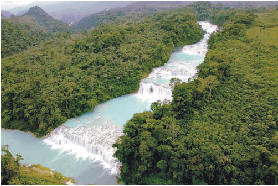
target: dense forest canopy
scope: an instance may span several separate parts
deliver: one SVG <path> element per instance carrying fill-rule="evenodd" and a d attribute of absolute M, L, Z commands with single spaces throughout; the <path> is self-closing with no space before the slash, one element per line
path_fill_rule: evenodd
<path fill-rule="evenodd" d="M 181 1 L 165 1 L 161 2 L 147 1 L 142 2 L 135 2 L 125 7 L 121 8 L 115 8 L 108 11 L 102 11 L 98 13 L 87 16 L 83 18 L 79 21 L 70 26 L 75 30 L 83 30 L 91 29 L 102 24 L 112 23 L 124 21 L 129 19 L 134 21 L 143 16 L 152 16 L 155 12 L 159 12 L 171 9 L 176 10 L 181 7 L 184 11 L 191 12 L 197 16 L 197 20 L 208 20 L 221 26 L 235 14 L 246 9 L 256 11 L 264 10 L 268 7 L 272 7 L 278 4 L 278 2 L 255 2 L 227 1 L 217 1 L 203 2 Z M 252 8 L 257 7 L 257 10 Z"/>
<path fill-rule="evenodd" d="M 155 67 L 163 65 L 168 60 L 171 53 L 176 47 L 195 43 L 202 38 L 203 32 L 196 20 L 208 20 L 220 26 L 221 30 L 210 38 L 208 52 L 204 62 L 198 68 L 198 78 L 186 83 L 180 83 L 178 79 L 171 80 L 174 86 L 172 103 L 164 104 L 160 102 L 153 103 L 150 112 L 136 114 L 124 127 L 124 134 L 114 146 L 117 150 L 115 155 L 122 163 L 120 181 L 126 184 L 278 184 L 278 75 L 277 71 L 278 51 L 278 7 L 268 10 L 264 8 L 253 9 L 247 8 L 236 9 L 213 3 L 197 2 L 187 7 L 165 11 L 160 9 L 124 10 L 105 11 L 85 18 L 75 25 L 78 30 L 94 28 L 83 34 L 71 35 L 68 25 L 55 20 L 38 7 L 31 8 L 25 15 L 2 19 L 1 81 L 2 111 L 1 115 L 2 127 L 30 131 L 37 136 L 44 136 L 69 119 L 94 109 L 96 105 L 110 99 L 138 90 L 140 80 L 148 74 Z M 28 167 L 20 165 L 21 156 L 13 157 L 7 148 L 3 146 L 1 158 L 1 184 L 64 184 L 67 179 L 58 173 L 49 174 L 50 170 L 37 165 Z M 42 176 L 41 170 L 49 173 Z"/>
<path fill-rule="evenodd" d="M 154 10 L 146 9 L 142 10 L 124 9 L 115 9 L 108 11 L 102 11 L 102 12 L 90 15 L 83 18 L 79 21 L 71 26 L 72 29 L 76 31 L 80 31 L 89 30 L 95 27 L 105 24 L 121 22 L 125 22 L 128 20 L 135 22 L 133 21 L 138 21 L 142 20 L 142 17 L 150 16 L 155 14 L 157 12 Z"/>
<path fill-rule="evenodd" d="M 97 104 L 116 97 L 136 91 L 139 86 L 140 79 L 147 74 L 151 72 L 152 68 L 163 65 L 168 60 L 171 53 L 175 47 L 194 43 L 198 41 L 202 38 L 203 32 L 197 23 L 195 17 L 183 11 L 178 11 L 159 13 L 151 17 L 144 18 L 140 21 L 135 23 L 130 21 L 119 24 L 111 24 L 101 26 L 93 30 L 86 36 L 81 39 L 73 40 L 63 38 L 43 43 L 37 47 L 32 48 L 19 54 L 2 59 L 2 127 L 30 131 L 39 136 L 45 135 L 68 119 L 92 110 Z"/>
<path fill-rule="evenodd" d="M 4 58 L 12 55 L 17 54 L 31 47 L 38 47 L 40 43 L 50 40 L 57 39 L 62 36 L 69 35 L 70 30 L 68 26 L 64 23 L 58 21 L 54 19 L 41 9 L 38 7 L 32 7 L 27 13 L 22 16 L 13 16 L 10 18 L 1 18 L 1 26 L 1 57 Z"/>
<path fill-rule="evenodd" d="M 10 19 L 15 22 L 28 24 L 33 26 L 42 30 L 50 31 L 55 33 L 56 32 L 64 32 L 69 31 L 69 28 L 67 24 L 57 20 L 52 17 L 45 12 L 44 10 L 37 6 L 33 6 L 35 7 L 31 7 L 26 13 L 21 16 L 15 16 L 11 18 Z"/>
<path fill-rule="evenodd" d="M 2 36 L 1 41 L 1 54 L 2 58 L 18 53 L 32 46 L 37 46 L 40 42 L 51 38 L 51 34 L 39 29 L 35 29 L 30 26 L 31 25 L 15 23 L 14 22 L 7 19 L 2 19 L 1 24 L 1 32 Z"/>
<path fill-rule="evenodd" d="M 209 49 L 204 62 L 199 67 L 198 78 L 187 83 L 176 84 L 173 93 L 173 101 L 169 104 L 153 103 L 151 112 L 137 114 L 124 126 L 124 134 L 114 146 L 118 148 L 115 154 L 122 164 L 120 178 L 124 184 L 278 184 L 278 75 L 277 71 L 278 61 L 278 44 L 277 25 L 278 9 L 273 9 L 267 12 L 254 14 L 249 11 L 241 12 L 233 15 L 227 10 L 228 19 L 220 32 L 213 35 L 209 42 Z"/>

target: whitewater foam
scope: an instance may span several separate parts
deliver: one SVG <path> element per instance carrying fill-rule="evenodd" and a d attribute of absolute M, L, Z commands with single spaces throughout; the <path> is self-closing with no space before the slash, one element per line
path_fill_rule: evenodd
<path fill-rule="evenodd" d="M 105 168 L 110 171 L 111 174 L 117 174 L 120 164 L 117 159 L 113 157 L 115 150 L 112 146 L 116 141 L 122 134 L 122 128 L 111 123 L 108 125 L 87 125 L 75 127 L 76 128 L 67 127 L 63 125 L 57 128 L 53 131 L 51 133 L 43 142 L 51 147 L 51 149 L 59 149 L 61 154 L 66 152 L 75 155 L 76 159 L 88 159 L 101 164 Z"/>
<path fill-rule="evenodd" d="M 199 60 L 190 60 L 190 64 L 187 59 L 177 60 L 171 60 L 172 55 L 168 63 L 161 67 L 154 68 L 150 75 L 146 78 L 141 81 L 139 90 L 136 95 L 138 99 L 146 100 L 150 102 L 154 102 L 159 100 L 163 101 L 165 99 L 172 101 L 172 87 L 169 85 L 172 78 L 178 78 L 183 82 L 187 82 L 191 78 L 197 73 L 197 67 L 203 60 L 207 51 L 208 45 L 208 40 L 210 35 L 217 30 L 217 25 L 212 25 L 208 22 L 204 21 L 200 21 L 199 23 L 204 31 L 206 32 L 202 40 L 195 44 L 182 47 L 182 52 L 187 55 L 193 57 L 200 56 Z M 156 83 L 158 78 L 168 79 L 168 82 L 159 84 Z"/>
<path fill-rule="evenodd" d="M 88 159 L 99 163 L 112 174 L 118 174 L 119 172 L 120 163 L 113 156 L 115 150 L 112 146 L 122 134 L 122 128 L 116 125 L 111 121 L 104 117 L 100 113 L 95 119 L 91 118 L 86 118 L 82 122 L 77 119 L 71 119 L 70 121 L 79 124 L 75 127 L 69 127 L 62 125 L 54 130 L 48 137 L 43 140 L 44 143 L 48 145 L 53 149 L 58 149 L 62 155 L 62 153 L 72 153 L 77 159 Z M 217 26 L 212 25 L 208 22 L 203 21 L 199 23 L 206 33 L 201 41 L 192 45 L 183 47 L 180 54 L 189 56 L 190 60 L 176 58 L 172 55 L 167 64 L 161 67 L 154 68 L 151 74 L 140 82 L 140 87 L 137 93 L 132 95 L 144 102 L 146 101 L 150 103 L 160 100 L 172 100 L 172 86 L 169 85 L 171 78 L 178 78 L 185 82 L 196 75 L 197 70 L 196 68 L 203 60 L 207 51 L 208 46 L 207 42 L 211 33 L 217 30 Z"/>

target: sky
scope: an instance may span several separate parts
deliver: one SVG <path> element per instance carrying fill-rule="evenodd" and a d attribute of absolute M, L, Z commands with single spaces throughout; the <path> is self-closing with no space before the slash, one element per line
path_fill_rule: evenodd
<path fill-rule="evenodd" d="M 1 0 L 1 10 L 7 10 L 23 6 L 30 4 L 34 2 L 39 2 L 48 1 L 46 2 L 53 1 L 79 1 L 77 0 Z M 95 0 L 81 0 L 84 1 L 97 1 Z"/>
<path fill-rule="evenodd" d="M 18 7 L 23 6 L 29 4 L 33 2 L 35 2 L 35 0 L 1 0 L 1 9 L 3 10 L 7 10 Z M 40 1 L 42 0 L 37 0 Z"/>
<path fill-rule="evenodd" d="M 7 10 L 12 9 L 18 7 L 27 5 L 31 3 L 41 1 L 39 2 L 45 1 L 49 1 L 47 2 L 52 1 L 79 1 L 77 0 L 1 0 L 1 10 Z M 98 1 L 96 0 L 81 0 L 84 1 Z M 239 1 L 237 0 L 227 0 L 230 1 Z M 261 1 L 259 0 L 251 0 L 252 1 Z M 277 1 L 275 0 L 269 0 L 272 1 Z M 135 1 L 133 0 L 131 0 L 131 1 Z M 251 1 L 249 0 L 247 0 L 247 1 Z M 102 1 L 104 0 L 99 0 Z M 116 0 L 111 0 L 114 1 Z M 122 1 L 122 0 L 118 0 L 121 1 Z M 220 0 L 215 0 L 218 1 Z M 128 0 L 129 2 L 130 0 Z M 189 0 L 185 0 L 187 1 Z M 124 0 L 125 1 L 127 0 Z"/>
<path fill-rule="evenodd" d="M 39 2 L 48 1 L 46 2 L 53 1 L 112 1 L 110 0 L 0 0 L 1 2 L 1 10 L 7 10 L 23 6 L 30 4 L 34 2 Z M 131 1 L 129 0 L 117 0 L 120 1 Z M 111 0 L 114 1 L 118 1 L 116 0 Z M 133 1 L 137 1 L 135 0 L 130 0 Z"/>
<path fill-rule="evenodd" d="M 2 5 L 1 9 L 6 10 L 14 8 L 21 6 L 23 6 L 31 3 L 35 1 L 33 0 L 1 0 L 1 7 Z"/>

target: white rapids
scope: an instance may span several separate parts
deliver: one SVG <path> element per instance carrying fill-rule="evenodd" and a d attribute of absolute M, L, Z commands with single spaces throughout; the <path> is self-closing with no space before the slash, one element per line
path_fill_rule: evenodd
<path fill-rule="evenodd" d="M 48 137 L 43 140 L 44 143 L 48 145 L 53 149 L 58 149 L 62 152 L 67 152 L 75 155 L 77 159 L 80 158 L 92 160 L 94 162 L 98 162 L 112 174 L 116 176 L 119 172 L 120 163 L 113 156 L 115 150 L 112 146 L 122 134 L 122 127 L 115 124 L 108 119 L 100 115 L 100 116 L 95 119 L 90 120 L 89 124 L 83 125 L 78 125 L 74 127 L 70 127 L 65 125 L 62 125 L 54 130 Z M 208 46 L 207 43 L 210 35 L 217 30 L 217 26 L 213 25 L 208 22 L 203 21 L 198 23 L 206 33 L 201 41 L 192 45 L 183 47 L 180 52 L 191 57 L 190 62 L 185 62 L 186 59 L 174 58 L 169 60 L 164 66 L 155 68 L 153 70 L 149 76 L 141 81 L 139 91 L 135 94 L 130 94 L 137 99 L 151 103 L 160 100 L 172 100 L 172 88 L 169 84 L 171 78 L 178 78 L 185 82 L 190 78 L 194 77 L 197 71 L 196 67 L 202 62 L 206 54 Z M 117 109 L 123 109 L 120 105 Z"/>
<path fill-rule="evenodd" d="M 99 126 L 95 125 L 85 126 L 81 126 L 74 128 L 67 127 L 63 125 L 54 130 L 44 142 L 51 146 L 54 149 L 59 149 L 63 151 L 68 151 L 72 153 L 78 158 L 86 158 L 91 160 L 96 161 L 102 164 L 104 168 L 110 169 L 112 174 L 117 174 L 118 169 L 120 165 L 118 161 L 113 156 L 115 149 L 111 147 L 114 144 L 118 137 L 122 135 L 122 131 L 121 127 L 114 125 L 105 125 Z"/>
<path fill-rule="evenodd" d="M 172 88 L 169 83 L 170 79 L 174 78 L 178 78 L 184 82 L 187 82 L 189 78 L 192 78 L 197 72 L 197 68 L 198 64 L 194 63 L 187 63 L 183 60 L 170 60 L 164 66 L 160 67 L 154 68 L 151 74 L 146 78 L 141 81 L 139 90 L 137 94 L 137 97 L 144 100 L 149 100 L 150 102 L 154 102 L 158 100 L 162 100 L 166 99 L 171 100 L 172 98 Z M 206 32 L 203 39 L 197 43 L 192 45 L 185 46 L 182 48 L 182 52 L 190 55 L 199 56 L 203 59 L 205 56 L 208 49 L 208 40 L 210 35 L 217 30 L 217 26 L 205 21 L 199 22 L 199 23 L 204 31 Z M 164 82 L 158 81 L 162 79 L 166 80 Z"/>
<path fill-rule="evenodd" d="M 96 162 L 99 162 L 104 168 L 109 170 L 111 174 L 118 174 L 120 164 L 117 159 L 113 157 L 115 150 L 112 146 L 118 138 L 118 137 L 122 135 L 122 127 L 114 124 L 110 121 L 103 119 L 105 118 L 98 117 L 97 119 L 92 121 L 92 123 L 85 125 L 81 125 L 73 128 L 62 125 L 54 130 L 44 141 L 47 145 L 50 145 L 52 149 L 58 149 L 62 152 L 69 152 L 75 155 L 76 158 L 89 159 Z M 102 122 L 104 124 L 98 124 Z"/>

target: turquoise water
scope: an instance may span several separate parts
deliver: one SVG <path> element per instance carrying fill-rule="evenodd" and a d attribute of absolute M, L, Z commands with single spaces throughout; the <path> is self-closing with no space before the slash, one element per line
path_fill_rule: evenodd
<path fill-rule="evenodd" d="M 78 184 L 116 184 L 116 175 L 111 174 L 109 170 L 103 168 L 100 163 L 87 159 L 80 155 L 80 156 L 69 151 L 63 151 L 59 149 L 55 149 L 43 142 L 44 138 L 39 139 L 34 137 L 32 134 L 23 132 L 16 130 L 8 130 L 2 129 L 1 134 L 2 145 L 8 144 L 10 149 L 13 154 L 19 153 L 23 155 L 24 159 L 22 163 L 29 165 L 30 164 L 40 164 L 49 168 L 60 172 L 65 176 L 74 178 Z M 70 119 L 63 125 L 70 127 L 76 130 L 75 127 L 82 125 L 86 125 L 87 126 L 91 124 L 95 125 L 99 124 L 103 124 L 103 122 L 112 123 L 122 127 L 128 120 L 132 118 L 133 114 L 143 112 L 149 110 L 151 102 L 140 99 L 134 94 L 131 94 L 110 100 L 97 106 L 93 112 L 86 113 L 76 118 Z M 188 54 L 180 51 L 176 51 L 171 56 L 167 64 L 160 68 L 162 69 L 162 76 L 157 76 L 154 72 L 150 75 L 154 75 L 141 81 L 141 82 L 160 84 L 169 84 L 170 78 L 166 76 L 169 70 L 182 69 L 186 66 L 185 70 L 188 68 L 191 74 L 192 68 L 200 64 L 203 60 L 205 56 Z M 78 152 L 79 147 L 76 147 Z M 150 94 L 149 97 L 154 96 Z M 162 94 L 164 93 L 162 89 Z"/>
<path fill-rule="evenodd" d="M 60 172 L 65 176 L 74 178 L 78 184 L 116 184 L 116 176 L 109 173 L 109 170 L 104 169 L 99 163 L 77 157 L 69 152 L 61 152 L 60 150 L 54 149 L 44 143 L 42 139 L 35 138 L 32 134 L 14 130 L 6 130 L 2 129 L 1 134 L 2 145 L 5 144 L 9 144 L 9 148 L 13 154 L 20 153 L 24 158 L 23 163 L 28 165 L 31 164 L 39 164 Z M 75 127 L 81 125 L 96 124 L 95 120 L 96 120 L 100 117 L 104 118 L 117 125 L 123 126 L 129 119 L 131 119 L 134 113 L 138 113 L 146 111 L 150 109 L 150 102 L 139 99 L 134 94 L 130 94 L 113 99 L 97 106 L 93 112 L 86 113 L 76 118 L 70 119 L 63 125 L 70 127 Z M 169 62 L 178 61 L 192 61 L 203 58 L 197 56 L 187 55 L 181 52 L 177 52 L 172 55 Z M 170 79 L 168 78 L 158 77 L 154 83 L 161 84 L 169 83 Z M 149 78 L 149 82 L 153 82 L 153 78 Z"/>
<path fill-rule="evenodd" d="M 61 152 L 58 150 L 53 150 L 48 146 L 42 142 L 43 138 L 39 139 L 35 137 L 31 134 L 23 132 L 16 130 L 8 130 L 2 129 L 1 134 L 1 138 L 2 144 L 9 144 L 10 151 L 14 154 L 20 153 L 24 158 L 23 163 L 28 165 L 33 164 L 39 164 L 45 166 L 62 173 L 65 176 L 71 177 L 75 179 L 78 184 L 91 184 L 89 183 L 98 184 L 116 184 L 116 179 L 114 175 L 110 175 L 108 171 L 103 169 L 102 166 L 97 163 L 91 162 L 85 159 L 81 159 L 74 156 L 66 152 Z"/>
<path fill-rule="evenodd" d="M 160 84 L 164 84 L 169 83 L 170 79 L 166 78 L 157 78 L 155 82 L 155 83 Z"/>
<path fill-rule="evenodd" d="M 69 152 L 62 152 L 56 149 L 51 149 L 51 147 L 43 143 L 43 138 L 41 139 L 35 138 L 32 134 L 23 132 L 16 130 L 8 130 L 2 129 L 1 134 L 2 145 L 5 144 L 9 144 L 9 148 L 13 154 L 20 153 L 24 158 L 23 163 L 28 165 L 31 164 L 38 164 L 45 166 L 62 173 L 65 176 L 74 178 L 78 184 L 116 184 L 116 176 L 109 173 L 109 170 L 104 169 L 99 163 L 77 157 Z M 100 116 L 106 120 L 108 120 L 117 125 L 123 126 L 129 119 L 131 119 L 134 113 L 138 113 L 146 111 L 150 109 L 150 102 L 139 99 L 134 94 L 130 94 L 113 99 L 97 106 L 93 112 L 86 113 L 76 118 L 70 119 L 63 125 L 70 127 L 76 127 L 80 125 L 96 124 L 95 120 L 97 120 Z M 177 52 L 172 55 L 169 62 L 178 61 L 192 61 L 203 58 L 197 56 L 187 55 L 181 52 Z M 155 80 L 155 83 L 160 84 L 169 83 L 170 79 L 160 77 Z M 149 82 L 153 82 L 153 78 L 149 78 Z"/>
<path fill-rule="evenodd" d="M 184 59 L 189 62 L 197 60 L 199 61 L 202 60 L 203 56 L 199 55 L 189 55 L 183 52 L 176 52 L 174 53 L 173 54 L 169 60 L 170 61 L 166 64 L 166 65 L 170 63 L 169 62 L 171 63 L 171 62 L 182 61 L 184 62 Z"/>
<path fill-rule="evenodd" d="M 68 120 L 65 124 L 67 126 L 71 127 L 75 127 L 78 125 L 84 125 L 89 124 L 100 116 L 104 117 L 106 120 L 110 120 L 111 121 L 115 124 L 122 126 L 130 119 L 131 119 L 134 113 L 138 113 L 143 112 L 149 110 L 150 103 L 146 102 L 142 102 L 142 100 L 137 99 L 134 94 L 128 94 L 130 95 L 125 95 L 108 101 L 104 103 L 97 106 L 93 112 L 86 113 L 75 119 Z"/>
<path fill-rule="evenodd" d="M 24 158 L 23 163 L 28 165 L 31 164 L 38 164 L 45 166 L 62 173 L 65 176 L 74 178 L 78 184 L 116 184 L 116 176 L 110 174 L 109 170 L 104 169 L 99 163 L 86 159 L 82 159 L 81 157 L 77 157 L 69 152 L 61 152 L 60 150 L 52 149 L 43 142 L 43 138 L 39 139 L 35 137 L 31 134 L 16 130 L 8 130 L 2 129 L 1 134 L 2 145 L 8 144 L 11 151 L 14 155 L 20 153 Z M 143 102 L 135 97 L 135 95 L 130 94 L 106 102 L 97 106 L 93 112 L 86 113 L 77 118 L 71 119 L 66 122 L 65 125 L 71 127 L 75 127 L 81 125 L 85 125 L 89 124 L 100 116 L 105 117 L 105 119 L 110 120 L 114 123 L 122 126 L 132 117 L 134 113 L 140 113 L 149 110 L 150 103 L 146 102 Z"/>

